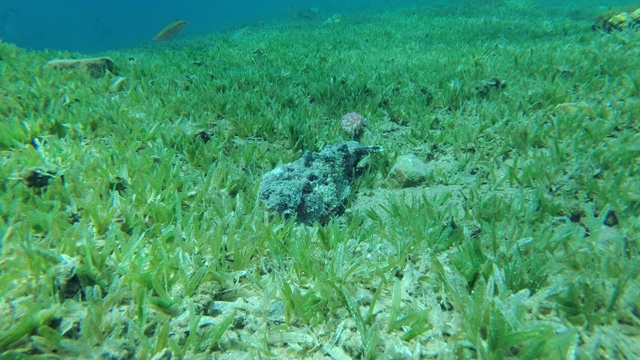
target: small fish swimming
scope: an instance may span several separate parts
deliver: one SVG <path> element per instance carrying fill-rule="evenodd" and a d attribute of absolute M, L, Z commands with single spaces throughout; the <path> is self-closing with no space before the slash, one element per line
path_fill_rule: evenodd
<path fill-rule="evenodd" d="M 189 22 L 182 20 L 178 20 L 180 21 L 175 21 L 169 24 L 162 29 L 151 41 L 169 41 L 175 38 L 184 28 Z"/>

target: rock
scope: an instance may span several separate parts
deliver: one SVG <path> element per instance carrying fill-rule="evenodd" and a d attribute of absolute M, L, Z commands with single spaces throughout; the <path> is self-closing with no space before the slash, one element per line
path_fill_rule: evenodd
<path fill-rule="evenodd" d="M 384 358 L 392 360 L 409 360 L 414 358 L 412 353 L 410 349 L 405 345 L 403 343 L 400 339 L 394 337 L 387 340 L 384 353 Z"/>
<path fill-rule="evenodd" d="M 122 340 L 106 339 L 101 347 L 100 355 L 94 358 L 99 358 L 113 360 L 127 360 L 136 358 L 136 348 L 134 344 L 128 340 Z"/>
<path fill-rule="evenodd" d="M 415 187 L 421 185 L 426 181 L 433 171 L 433 166 L 426 163 L 413 154 L 399 156 L 389 173 L 386 179 L 387 185 L 392 188 L 402 188 Z"/>
<path fill-rule="evenodd" d="M 340 214 L 343 209 L 343 202 L 350 193 L 350 186 L 354 175 L 359 175 L 365 166 L 361 163 L 369 154 L 381 151 L 381 147 L 369 146 L 360 146 L 355 140 L 325 147 L 321 152 L 313 153 L 308 151 L 299 159 L 291 163 L 280 166 L 265 174 L 262 178 L 259 191 L 259 197 L 265 204 L 268 209 L 279 213 L 287 219 L 296 216 L 298 221 L 308 224 L 315 222 L 326 223 L 332 216 Z"/>
<path fill-rule="evenodd" d="M 151 359 L 152 360 L 170 360 L 173 358 L 173 354 L 171 350 L 168 348 L 164 348 L 163 350 L 155 354 Z"/>
<path fill-rule="evenodd" d="M 43 66 L 48 69 L 63 70 L 77 70 L 87 73 L 93 77 L 98 78 L 104 76 L 107 71 L 114 73 L 115 69 L 115 63 L 109 57 L 100 57 L 96 58 L 72 59 L 51 59 Z"/>
<path fill-rule="evenodd" d="M 607 12 L 596 17 L 596 18 L 591 28 L 595 31 L 602 31 L 608 33 L 616 31 L 638 30 L 640 27 L 640 7 L 631 12 L 620 12 L 615 9 Z"/>

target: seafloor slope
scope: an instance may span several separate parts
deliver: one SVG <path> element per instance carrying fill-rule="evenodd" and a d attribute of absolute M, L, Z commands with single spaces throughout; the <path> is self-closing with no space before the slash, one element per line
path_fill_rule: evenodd
<path fill-rule="evenodd" d="M 534 358 L 633 359 L 640 355 L 639 202 L 640 37 L 632 27 L 608 32 L 592 31 L 595 9 L 547 9 L 496 3 L 502 6 L 420 9 L 357 16 L 324 14 L 311 9 L 283 21 L 247 27 L 224 33 L 102 54 L 110 57 L 117 68 L 101 77 L 82 67 L 66 70 L 43 66 L 52 58 L 77 58 L 83 55 L 54 52 L 29 52 L 1 42 L 0 46 L 0 350 L 2 359 L 41 354 L 44 358 L 147 359 L 331 358 L 336 359 L 530 359 Z M 273 168 L 351 137 L 341 129 L 341 115 L 356 111 L 368 119 L 359 143 L 385 149 L 367 159 L 339 216 L 322 225 L 298 225 L 268 212 L 257 198 L 261 177 Z"/>

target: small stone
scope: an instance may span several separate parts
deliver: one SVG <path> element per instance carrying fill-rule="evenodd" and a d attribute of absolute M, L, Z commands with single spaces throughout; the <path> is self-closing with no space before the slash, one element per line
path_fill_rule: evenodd
<path fill-rule="evenodd" d="M 49 171 L 45 170 L 35 169 L 26 176 L 25 179 L 27 187 L 32 188 L 36 188 L 40 189 L 48 186 L 51 179 L 55 178 L 56 171 Z"/>
<path fill-rule="evenodd" d="M 102 348 L 102 352 L 98 358 L 108 360 L 127 360 L 131 359 L 136 358 L 136 349 L 134 345 L 128 340 L 118 340 L 108 339 L 103 342 Z"/>
<path fill-rule="evenodd" d="M 170 360 L 173 358 L 173 354 L 171 350 L 168 348 L 164 348 L 163 350 L 158 353 L 157 353 L 150 359 L 153 360 Z"/>
<path fill-rule="evenodd" d="M 47 69 L 64 70 L 78 70 L 87 73 L 93 77 L 98 78 L 104 76 L 107 71 L 114 73 L 115 69 L 115 65 L 114 61 L 107 57 L 100 57 L 96 58 L 70 59 L 53 59 L 48 61 L 43 67 Z"/>
<path fill-rule="evenodd" d="M 408 360 L 414 358 L 410 350 L 401 340 L 396 338 L 392 338 L 386 342 L 386 348 L 385 346 L 384 356 L 386 359 L 397 360 Z"/>
<path fill-rule="evenodd" d="M 426 181 L 433 171 L 433 166 L 426 163 L 413 154 L 399 156 L 389 173 L 386 180 L 388 187 L 393 188 L 406 188 L 419 186 L 426 182 Z"/>

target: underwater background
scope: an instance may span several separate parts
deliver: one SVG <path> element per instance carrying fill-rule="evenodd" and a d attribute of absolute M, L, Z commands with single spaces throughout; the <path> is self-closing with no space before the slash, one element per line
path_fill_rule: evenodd
<path fill-rule="evenodd" d="M 614 359 L 640 359 L 640 4 L 636 1 L 543 1 L 521 0 L 436 1 L 114 1 L 0 1 L 0 359 L 198 360 L 203 359 L 441 359 Z"/>
<path fill-rule="evenodd" d="M 93 52 L 143 44 L 167 23 L 177 20 L 188 20 L 190 24 L 185 35 L 196 35 L 236 26 L 245 25 L 254 21 L 283 16 L 301 9 L 316 7 L 321 9 L 327 16 L 333 13 L 346 13 L 367 10 L 391 10 L 409 6 L 454 5 L 473 4 L 473 1 L 419 0 L 396 0 L 388 1 L 354 0 L 347 1 L 333 0 L 322 1 L 314 0 L 290 0 L 258 1 L 244 0 L 234 1 L 208 0 L 164 1 L 142 0 L 133 1 L 121 0 L 111 1 L 107 4 L 95 1 L 73 0 L 68 1 L 56 0 L 34 0 L 30 1 L 12 0 L 0 1 L 0 38 L 27 48 L 36 49 L 62 49 L 74 51 Z M 578 1 L 573 3 L 591 7 L 598 6 L 609 7 L 615 4 L 609 1 Z M 552 4 L 557 2 L 547 0 L 534 2 L 538 4 Z M 615 5 L 631 4 L 631 1 L 617 1 Z"/>
<path fill-rule="evenodd" d="M 404 0 L 384 1 L 355 0 L 349 1 L 330 0 L 326 1 L 309 0 L 291 1 L 278 0 L 272 1 L 257 1 L 243 0 L 237 1 L 205 0 L 167 1 L 140 0 L 136 1 L 116 0 L 105 4 L 100 2 L 79 0 L 63 1 L 36 0 L 27 2 L 19 0 L 5 0 L 0 3 L 0 38 L 32 49 L 63 49 L 88 52 L 131 46 L 143 43 L 152 37 L 156 31 L 171 21 L 182 19 L 190 22 L 187 34 L 202 34 L 234 26 L 245 25 L 255 21 L 285 15 L 289 12 L 312 7 L 320 7 L 327 12 L 350 12 L 373 8 L 392 8 L 411 4 L 443 2 L 408 1 Z"/>

